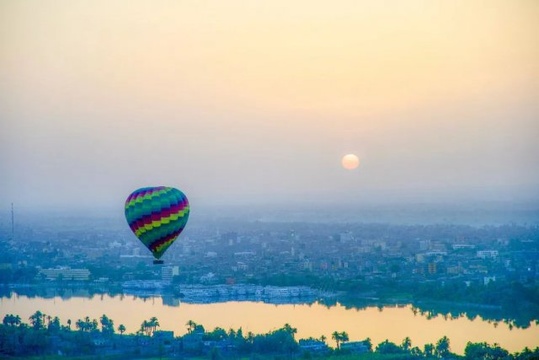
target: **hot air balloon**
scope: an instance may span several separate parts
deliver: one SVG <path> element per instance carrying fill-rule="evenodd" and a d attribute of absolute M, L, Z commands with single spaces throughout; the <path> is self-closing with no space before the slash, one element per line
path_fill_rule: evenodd
<path fill-rule="evenodd" d="M 155 259 L 153 264 L 161 264 L 164 262 L 160 259 L 165 252 L 172 244 L 184 229 L 188 220 L 190 209 L 188 200 L 184 193 L 174 187 L 159 186 L 157 187 L 148 187 L 137 189 L 129 195 L 125 202 L 125 216 L 129 226 L 138 239 L 151 251 Z"/>

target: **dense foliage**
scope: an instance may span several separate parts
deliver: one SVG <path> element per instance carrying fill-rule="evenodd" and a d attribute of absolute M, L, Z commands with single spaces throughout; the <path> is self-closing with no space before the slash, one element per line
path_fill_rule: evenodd
<path fill-rule="evenodd" d="M 69 320 L 63 326 L 57 317 L 53 318 L 39 311 L 31 315 L 27 324 L 18 315 L 6 314 L 0 326 L 0 357 L 16 357 L 57 355 L 70 357 L 88 355 L 97 355 L 104 358 L 112 356 L 190 356 L 194 357 L 207 356 L 211 359 L 266 356 L 311 358 L 316 357 L 325 358 L 337 356 L 345 360 L 353 354 L 356 359 L 474 359 L 526 360 L 539 358 L 539 347 L 534 350 L 526 349 L 519 353 L 512 354 L 495 344 L 479 343 L 467 343 L 463 357 L 452 353 L 449 338 L 444 336 L 434 344 L 427 344 L 421 349 L 413 344 L 408 336 L 399 345 L 386 340 L 373 347 L 369 338 L 362 341 L 350 342 L 346 332 L 335 331 L 332 336 L 337 344 L 337 349 L 329 348 L 324 337 L 295 340 L 296 329 L 287 324 L 280 328 L 264 334 L 243 333 L 242 329 L 226 331 L 220 327 L 208 332 L 203 326 L 190 321 L 186 324 L 187 334 L 175 338 L 171 332 L 158 331 L 159 323 L 156 317 L 143 321 L 139 330 L 134 334 L 124 334 L 125 326 L 121 324 L 115 329 L 113 320 L 102 314 L 99 320 L 86 317 L 75 321 L 75 329 L 71 329 L 73 321 Z"/>

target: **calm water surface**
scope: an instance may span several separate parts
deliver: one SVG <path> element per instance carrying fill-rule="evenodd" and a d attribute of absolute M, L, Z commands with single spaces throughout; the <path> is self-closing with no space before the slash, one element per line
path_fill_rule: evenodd
<path fill-rule="evenodd" d="M 534 348 L 539 346 L 539 325 L 533 324 L 526 329 L 510 328 L 505 323 L 493 324 L 478 318 L 472 320 L 462 317 L 455 319 L 445 319 L 441 316 L 429 319 L 419 313 L 415 315 L 410 305 L 402 306 L 369 307 L 362 309 L 347 309 L 340 305 L 329 307 L 319 304 L 294 304 L 277 305 L 258 302 L 233 302 L 202 304 L 171 302 L 159 297 L 144 299 L 131 296 L 96 296 L 92 298 L 74 297 L 67 299 L 56 297 L 48 299 L 13 295 L 9 298 L 0 298 L 0 316 L 11 313 L 20 315 L 24 322 L 29 322 L 28 317 L 38 310 L 52 316 L 58 316 L 64 325 L 69 318 L 73 322 L 86 316 L 97 319 L 104 314 L 113 319 L 116 327 L 120 324 L 125 324 L 128 334 L 137 331 L 143 321 L 153 317 L 157 317 L 163 330 L 173 330 L 176 336 L 186 333 L 186 324 L 190 319 L 205 326 L 206 330 L 211 330 L 216 327 L 237 329 L 242 327 L 243 332 L 264 333 L 282 326 L 287 323 L 298 329 L 297 338 L 318 337 L 325 335 L 329 340 L 333 331 L 347 331 L 351 340 L 361 340 L 370 337 L 374 346 L 387 339 L 398 344 L 408 335 L 411 339 L 413 345 L 422 348 L 427 343 L 434 343 L 444 335 L 449 337 L 452 351 L 462 354 L 468 341 L 496 343 L 511 352 L 521 351 L 525 347 Z"/>

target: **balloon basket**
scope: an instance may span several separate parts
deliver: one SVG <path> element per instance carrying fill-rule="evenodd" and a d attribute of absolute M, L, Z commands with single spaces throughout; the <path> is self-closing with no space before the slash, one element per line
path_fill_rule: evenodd
<path fill-rule="evenodd" d="M 164 264 L 164 261 L 163 260 L 155 259 L 154 261 L 153 259 L 153 264 L 156 265 L 160 265 Z"/>

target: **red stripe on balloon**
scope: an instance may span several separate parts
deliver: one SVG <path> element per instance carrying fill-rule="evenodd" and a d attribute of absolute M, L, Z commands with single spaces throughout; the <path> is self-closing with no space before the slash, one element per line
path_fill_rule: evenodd
<path fill-rule="evenodd" d="M 171 206 L 171 207 L 163 209 L 161 211 L 147 215 L 136 220 L 134 223 L 130 224 L 130 228 L 135 232 L 146 225 L 150 225 L 154 221 L 161 221 L 161 219 L 165 218 L 182 211 L 188 207 L 188 203 L 187 198 L 180 203 Z"/>
<path fill-rule="evenodd" d="M 166 236 L 155 241 L 151 244 L 150 244 L 149 248 L 152 252 L 157 251 L 157 248 L 162 245 L 168 242 L 169 241 L 173 240 L 180 234 L 183 229 L 183 227 L 181 230 L 177 231 L 174 232 L 169 235 Z"/>

